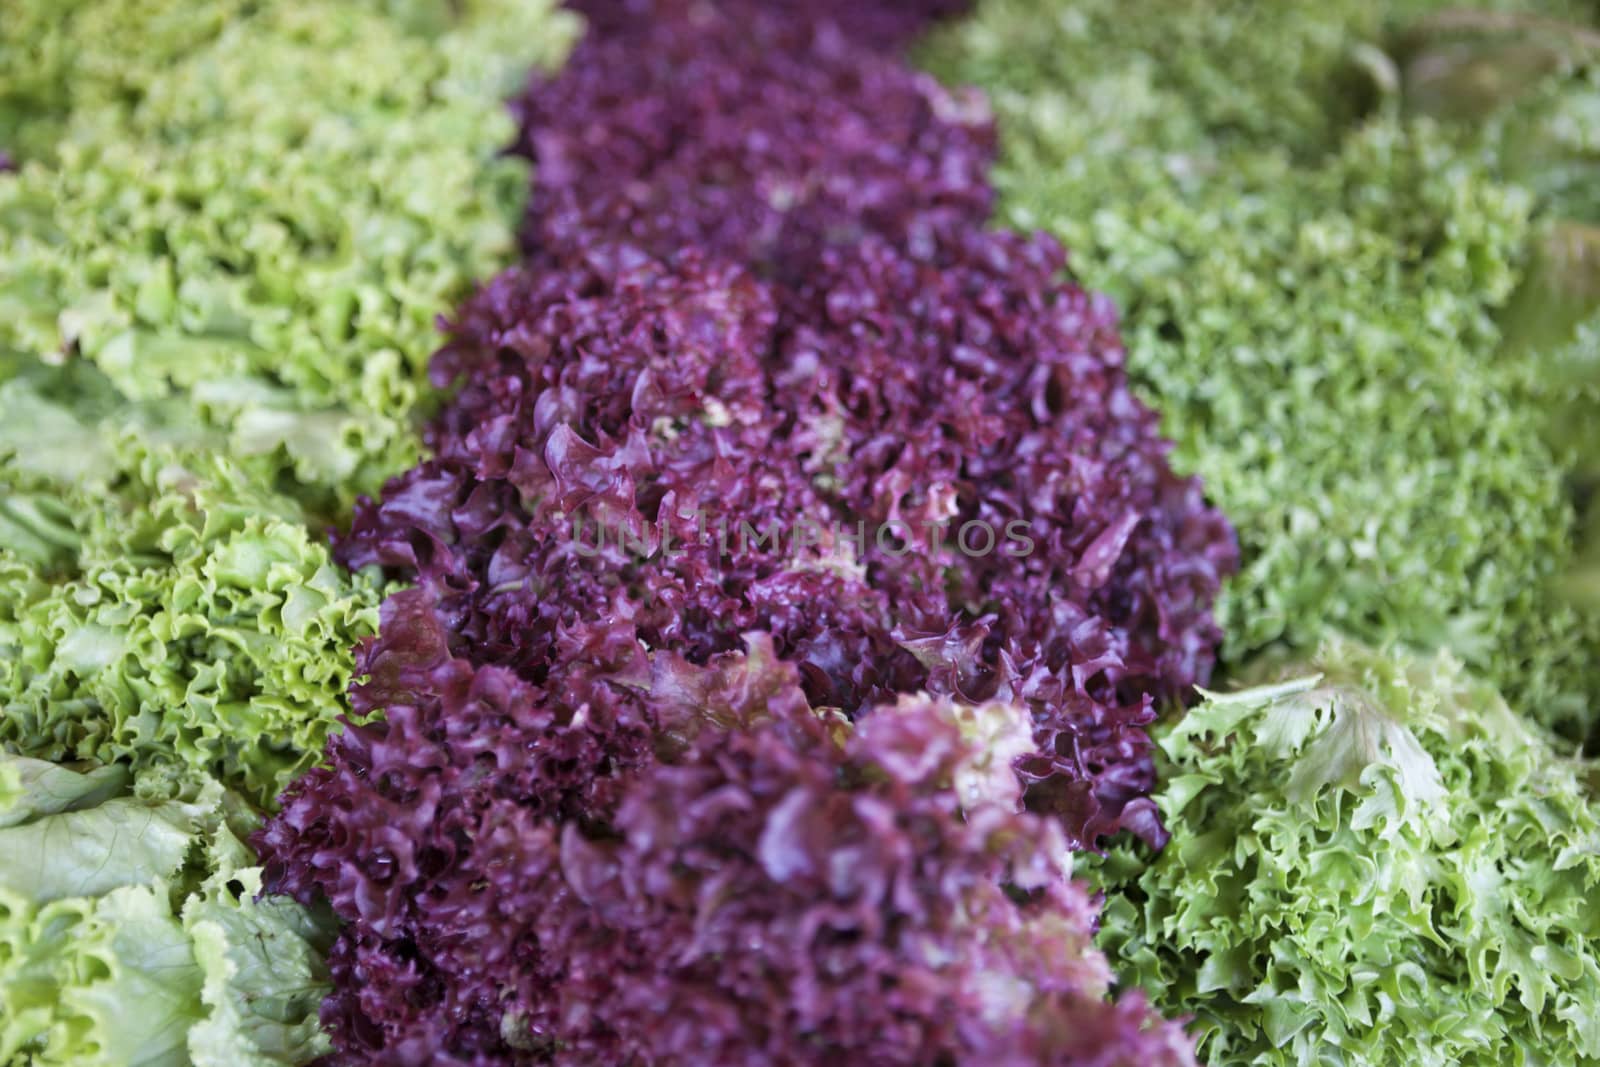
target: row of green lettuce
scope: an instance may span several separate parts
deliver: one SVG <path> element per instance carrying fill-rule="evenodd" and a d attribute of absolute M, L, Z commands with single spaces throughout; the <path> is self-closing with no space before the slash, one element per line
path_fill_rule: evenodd
<path fill-rule="evenodd" d="M 1114 0 L 980 0 L 973 15 L 927 42 L 922 59 L 941 77 L 987 88 L 1002 129 L 1001 219 L 1061 235 L 1085 283 L 1114 293 L 1123 307 L 1130 365 L 1175 438 L 1179 465 L 1198 472 L 1239 531 L 1245 567 L 1224 597 L 1226 689 L 1160 726 L 1161 808 L 1174 838 L 1159 856 L 1125 845 L 1080 866 L 1108 894 L 1100 942 L 1165 1013 L 1193 1016 L 1203 1061 L 1216 1065 L 1600 1065 L 1600 773 L 1573 750 L 1600 738 L 1600 201 L 1600 10 L 1575 2 L 1457 5 L 1411 0 L 1278 4 L 1160 0 L 1133 12 Z"/>
<path fill-rule="evenodd" d="M 316 1023 L 329 921 L 285 900 L 254 901 L 261 883 L 245 840 L 261 808 L 317 757 L 341 707 L 356 642 L 375 628 L 384 585 L 376 575 L 346 573 L 330 559 L 324 528 L 418 454 L 414 417 L 438 315 L 512 256 L 526 173 L 499 152 L 513 132 L 501 102 L 533 65 L 558 62 L 578 30 L 544 0 L 22 0 L 0 17 L 0 141 L 18 165 L 0 183 L 0 1064 L 246 1064 L 305 1061 L 326 1048 Z"/>

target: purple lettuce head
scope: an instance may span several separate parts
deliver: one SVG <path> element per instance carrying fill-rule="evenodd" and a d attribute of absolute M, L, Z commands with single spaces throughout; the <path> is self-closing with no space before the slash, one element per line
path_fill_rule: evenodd
<path fill-rule="evenodd" d="M 728 735 L 708 734 L 678 763 L 653 767 L 630 788 L 608 833 L 596 836 L 570 824 L 562 833 L 561 857 L 571 917 L 556 909 L 543 913 L 546 943 L 583 942 L 564 957 L 600 962 L 558 975 L 550 990 L 555 1018 L 583 1020 L 589 1032 L 567 1034 L 578 1062 L 764 1064 L 1177 1064 L 1190 1062 L 1180 1030 L 1151 1018 L 1137 1002 L 1116 1009 L 1104 1003 L 1108 967 L 1092 946 L 1094 908 L 1061 868 L 1066 846 L 1054 824 L 1017 812 L 1015 778 L 986 773 L 1010 763 L 988 747 L 1030 743 L 1026 712 L 1006 705 L 963 707 L 923 697 L 877 709 L 841 747 L 820 718 L 779 719 Z M 1119 1016 L 1119 1025 L 1079 1027 L 1100 1012 Z"/>
<path fill-rule="evenodd" d="M 697 251 L 664 263 L 628 246 L 600 247 L 562 266 L 507 271 L 461 311 L 434 371 L 457 390 L 428 433 L 436 456 L 364 506 L 340 554 L 416 583 L 386 603 L 379 633 L 362 652 L 355 724 L 331 744 L 328 765 L 302 779 L 260 839 L 273 889 L 330 900 L 346 921 L 324 1017 L 347 1059 L 405 1063 L 809 1063 L 841 1051 L 884 1063 L 1061 1063 L 1182 1062 L 1182 1043 L 1135 1004 L 1102 1004 L 1103 964 L 1087 948 L 1088 906 L 1049 862 L 1122 827 L 1161 840 L 1149 800 L 1151 701 L 1203 677 L 1214 632 L 1206 609 L 1234 549 L 1226 526 L 1168 466 L 1150 414 L 1129 395 L 1107 306 L 1064 280 L 1054 244 L 986 233 L 913 256 L 876 241 L 826 254 L 810 286 L 783 290 Z M 841 522 L 1023 520 L 1042 554 L 966 555 L 957 543 L 898 552 L 874 538 L 720 544 L 696 524 Z M 642 545 L 596 544 L 575 523 L 628 530 Z M 973 708 L 1006 709 L 1001 728 Z"/>
<path fill-rule="evenodd" d="M 1107 964 L 1092 947 L 1094 907 L 1062 868 L 1068 849 L 1056 822 L 1021 812 L 1011 757 L 1033 744 L 1024 708 L 915 697 L 876 709 L 855 729 L 804 704 L 794 668 L 777 660 L 763 637 L 701 669 L 659 652 L 632 685 L 673 739 L 605 766 L 584 762 L 618 719 L 550 714 L 550 699 L 492 667 L 474 669 L 449 655 L 420 591 L 394 598 L 384 624 L 398 635 L 392 651 L 373 655 L 362 699 L 391 699 L 388 720 L 355 726 L 334 743 L 334 768 L 308 774 L 259 840 L 273 887 L 307 899 L 320 889 L 350 919 L 332 958 L 336 989 L 323 1014 L 345 1062 L 792 1065 L 850 1061 L 890 1064 L 1190 1064 L 1182 1029 L 1150 1016 L 1140 1000 L 1106 1003 Z M 415 688 L 445 691 L 429 709 L 403 704 Z M 605 781 L 605 790 L 562 788 L 584 777 Z"/>
<path fill-rule="evenodd" d="M 624 240 L 660 257 L 694 245 L 784 279 L 803 278 L 823 247 L 878 233 L 898 242 L 922 243 L 943 229 L 982 227 L 993 199 L 985 174 L 994 152 L 993 128 L 981 95 L 951 91 L 832 28 L 764 4 L 727 8 L 685 3 L 671 16 L 633 23 L 649 32 L 590 35 L 559 74 L 537 79 L 514 105 L 523 131 L 518 149 L 537 163 L 525 240 L 533 257 L 561 261 L 604 240 Z"/>

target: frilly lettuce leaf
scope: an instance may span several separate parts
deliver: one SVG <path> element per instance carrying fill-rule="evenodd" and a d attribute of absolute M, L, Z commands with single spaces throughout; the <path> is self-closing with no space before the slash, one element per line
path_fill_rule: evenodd
<path fill-rule="evenodd" d="M 67 397 L 84 406 L 105 383 L 88 368 L 15 378 L 0 385 L 0 484 L 6 490 L 0 525 L 24 526 L 35 534 L 0 546 L 0 740 L 29 755 L 50 759 L 131 760 L 139 767 L 173 763 L 216 776 L 265 804 L 318 753 L 342 706 L 356 641 L 373 630 L 383 585 L 374 575 L 347 574 L 312 533 L 297 502 L 262 486 L 224 454 L 208 449 L 203 426 L 126 404 L 83 417 L 67 406 Z M 65 451 L 94 457 L 69 467 L 55 457 Z"/>
<path fill-rule="evenodd" d="M 1100 940 L 1130 985 L 1143 987 L 1164 1012 L 1193 1015 L 1202 1059 L 1213 1064 L 1587 1065 L 1600 1063 L 1600 958 L 1600 812 L 1582 777 L 1588 769 L 1557 754 L 1544 735 L 1511 712 L 1494 688 L 1474 678 L 1452 656 L 1383 653 L 1335 639 L 1309 662 L 1262 664 L 1255 673 L 1284 679 L 1238 693 L 1214 694 L 1158 733 L 1165 785 L 1157 798 L 1174 837 L 1159 857 L 1126 846 L 1078 865 L 1109 894 Z"/>
<path fill-rule="evenodd" d="M 134 781 L 121 766 L 79 770 L 15 756 L 0 756 L 0 1004 L 0 1062 L 50 1065 L 249 1067 L 306 1062 L 329 1047 L 317 1024 L 317 1008 L 328 985 L 322 957 L 332 937 L 331 921 L 281 897 L 256 902 L 261 876 L 241 838 L 254 825 L 251 813 L 213 780 L 156 775 Z"/>

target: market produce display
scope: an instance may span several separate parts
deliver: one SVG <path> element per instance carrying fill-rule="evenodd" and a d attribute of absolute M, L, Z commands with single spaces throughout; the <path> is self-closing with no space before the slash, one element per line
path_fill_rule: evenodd
<path fill-rule="evenodd" d="M 976 0 L 26 0 L 0 19 L 0 1064 L 813 1065 L 1600 1064 L 1600 368 L 1600 16 L 1582 0 L 1289 4 Z"/>

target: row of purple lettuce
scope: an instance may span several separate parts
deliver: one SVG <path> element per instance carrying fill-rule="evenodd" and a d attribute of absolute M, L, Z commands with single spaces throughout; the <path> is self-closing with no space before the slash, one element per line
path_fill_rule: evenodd
<path fill-rule="evenodd" d="M 562 73 L 534 81 L 514 105 L 535 175 L 519 265 L 486 284 L 451 320 L 432 377 L 448 397 L 424 436 L 432 457 L 364 504 L 337 549 L 347 566 L 378 565 L 411 587 L 386 601 L 380 634 L 360 651 L 353 723 L 258 838 L 273 891 L 330 901 L 343 922 L 324 1017 L 342 1062 L 648 1064 L 1152 1064 L 1189 1062 L 1187 1038 L 1133 997 L 1108 1004 L 1106 963 L 1091 946 L 1095 908 L 1068 876 L 1063 857 L 1124 829 L 1160 845 L 1147 723 L 1208 675 L 1219 635 L 1210 613 L 1220 582 L 1237 564 L 1233 535 L 1196 483 L 1171 471 L 1155 416 L 1130 393 L 1112 306 L 1070 282 L 1063 251 L 1048 239 L 987 230 L 994 133 L 981 96 L 945 90 L 904 64 L 899 49 L 949 3 L 589 0 L 589 32 Z M 696 534 L 707 518 L 763 530 L 804 518 L 818 525 L 1027 526 L 1034 549 L 1024 554 L 892 549 L 874 539 L 724 546 Z M 657 552 L 580 543 L 577 520 L 634 532 Z"/>

